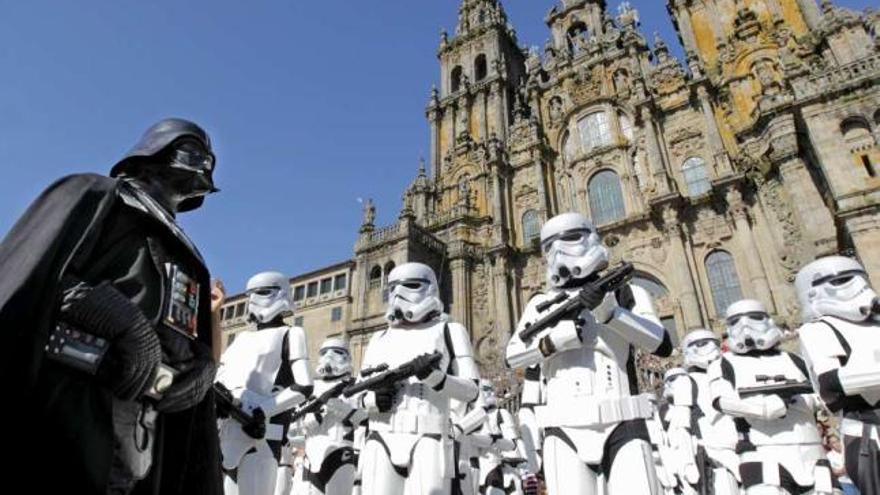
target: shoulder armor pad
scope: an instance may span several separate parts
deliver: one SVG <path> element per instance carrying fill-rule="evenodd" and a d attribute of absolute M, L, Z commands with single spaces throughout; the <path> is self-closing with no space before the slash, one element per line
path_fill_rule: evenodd
<path fill-rule="evenodd" d="M 671 383 L 673 395 L 672 401 L 675 406 L 693 407 L 696 403 L 696 388 L 692 379 L 688 376 L 682 376 Z"/>
<path fill-rule="evenodd" d="M 807 323 L 801 326 L 798 330 L 798 334 L 800 341 L 800 348 L 805 355 L 839 357 L 845 357 L 847 354 L 832 323 L 824 320 L 820 320 Z"/>
<path fill-rule="evenodd" d="M 289 348 L 289 357 L 292 362 L 299 359 L 304 359 L 308 357 L 308 346 L 305 332 L 303 328 L 296 326 L 289 327 L 287 335 Z"/>
<path fill-rule="evenodd" d="M 467 329 L 461 324 L 454 322 L 449 322 L 447 326 L 448 344 L 450 347 L 449 351 L 457 358 L 473 356 L 472 346 Z"/>

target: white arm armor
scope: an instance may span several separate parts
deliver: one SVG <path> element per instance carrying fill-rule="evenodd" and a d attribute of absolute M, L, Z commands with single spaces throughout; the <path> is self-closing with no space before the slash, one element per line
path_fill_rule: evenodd
<path fill-rule="evenodd" d="M 519 337 L 519 333 L 525 329 L 527 323 L 531 323 L 539 319 L 539 314 L 536 306 L 542 302 L 543 297 L 539 296 L 530 300 L 508 344 L 506 351 L 506 359 L 509 367 L 514 368 L 530 367 L 541 363 L 549 355 L 542 353 L 541 344 L 545 340 L 544 348 L 551 347 L 557 352 L 575 349 L 581 345 L 581 340 L 574 322 L 568 321 L 562 321 L 553 328 L 543 331 L 526 344 Z M 552 343 L 547 347 L 546 342 Z M 552 307 L 546 311 L 552 311 Z"/>
<path fill-rule="evenodd" d="M 309 367 L 307 344 L 305 333 L 301 327 L 290 327 L 287 335 L 288 341 L 288 356 L 294 381 L 294 385 L 279 392 L 269 399 L 262 402 L 260 406 L 269 418 L 288 410 L 303 402 L 312 393 L 313 385 Z"/>
<path fill-rule="evenodd" d="M 532 473 L 538 473 L 541 468 L 541 457 L 540 453 L 543 440 L 534 412 L 531 408 L 523 407 L 518 412 L 518 416 L 521 429 L 522 444 L 524 452 L 521 456 L 528 460 L 528 471 Z"/>
<path fill-rule="evenodd" d="M 506 451 L 512 451 L 517 450 L 521 441 L 513 418 L 510 412 L 505 409 L 500 409 L 501 422 L 499 426 L 505 443 L 496 442 L 501 450 Z M 506 442 L 510 442 L 509 447 Z"/>
<path fill-rule="evenodd" d="M 465 327 L 456 323 L 449 323 L 448 327 L 451 347 L 449 351 L 453 353 L 450 370 L 439 390 L 446 394 L 449 398 L 465 402 L 469 402 L 475 400 L 479 394 L 478 383 L 480 379 L 479 371 L 474 358 L 469 336 Z"/>
<path fill-rule="evenodd" d="M 635 303 L 631 311 L 617 305 L 613 295 L 609 295 L 596 311 L 598 319 L 602 313 L 601 306 L 605 306 L 606 302 L 616 305 L 606 325 L 626 340 L 642 350 L 653 353 L 662 345 L 666 337 L 666 331 L 656 314 L 649 294 L 642 288 L 632 284 L 631 289 Z"/>
<path fill-rule="evenodd" d="M 477 406 L 458 421 L 456 425 L 464 435 L 469 435 L 477 431 L 483 425 L 487 418 L 486 410 L 482 406 Z"/>
<path fill-rule="evenodd" d="M 852 396 L 875 391 L 880 387 L 880 367 L 876 367 L 872 369 L 865 367 L 855 367 L 847 365 L 839 369 L 838 374 L 838 378 L 843 389 L 846 395 Z"/>

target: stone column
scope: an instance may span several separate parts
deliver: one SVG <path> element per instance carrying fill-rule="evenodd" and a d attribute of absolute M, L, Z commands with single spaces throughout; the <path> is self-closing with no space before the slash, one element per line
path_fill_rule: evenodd
<path fill-rule="evenodd" d="M 506 223 L 504 214 L 501 181 L 499 175 L 498 164 L 494 164 L 491 172 L 491 176 L 493 196 L 492 204 L 493 218 L 493 244 L 503 244 L 507 241 L 506 230 Z"/>
<path fill-rule="evenodd" d="M 676 15 L 682 40 L 686 53 L 691 52 L 698 53 L 698 49 L 694 35 L 690 14 L 684 1 L 677 0 L 674 2 L 675 6 Z"/>
<path fill-rule="evenodd" d="M 549 203 L 547 195 L 547 191 L 545 185 L 545 176 L 543 163 L 539 155 L 533 161 L 533 166 L 538 179 L 537 184 L 537 188 L 540 201 L 540 208 L 545 214 L 549 211 L 548 207 Z"/>
<path fill-rule="evenodd" d="M 648 167 L 650 171 L 655 191 L 655 195 L 663 195 L 670 192 L 669 184 L 664 162 L 661 150 L 653 120 L 651 111 L 648 106 L 643 106 L 641 110 L 641 116 L 645 131 L 645 139 L 647 155 Z"/>
<path fill-rule="evenodd" d="M 828 208 L 820 195 L 803 159 L 796 155 L 791 155 L 778 165 L 783 185 L 791 202 L 791 206 L 797 214 L 806 236 L 808 254 L 813 256 L 827 254 L 837 248 L 837 235 L 834 221 Z"/>
<path fill-rule="evenodd" d="M 496 327 L 500 332 L 499 336 L 506 337 L 511 334 L 514 329 L 515 323 L 512 319 L 511 302 L 511 289 L 508 283 L 508 264 L 506 259 L 502 256 L 497 256 L 493 270 L 494 291 L 496 308 Z"/>
<path fill-rule="evenodd" d="M 669 244 L 669 254 L 667 264 L 674 287 L 673 293 L 677 294 L 682 313 L 684 326 L 681 330 L 682 336 L 691 328 L 703 326 L 704 322 L 701 316 L 694 281 L 694 275 L 691 271 L 688 261 L 683 237 L 685 233 L 679 221 L 679 216 L 676 208 L 666 205 L 663 211 L 664 228 Z"/>
<path fill-rule="evenodd" d="M 860 262 L 864 265 L 874 287 L 880 287 L 880 251 L 880 212 L 874 211 L 869 213 L 851 217 L 845 220 L 845 226 L 851 238 Z"/>
<path fill-rule="evenodd" d="M 712 29 L 715 41 L 717 46 L 725 45 L 727 36 L 720 21 L 721 17 L 715 2 L 706 2 L 706 7 L 708 10 L 708 15 Z"/>
<path fill-rule="evenodd" d="M 710 150 L 714 159 L 714 166 L 716 178 L 726 174 L 732 170 L 715 117 L 714 110 L 710 101 L 707 89 L 703 86 L 698 86 L 697 93 L 707 130 Z"/>
<path fill-rule="evenodd" d="M 771 313 L 775 312 L 776 304 L 767 280 L 765 270 L 759 255 L 759 247 L 755 241 L 749 220 L 747 209 L 740 192 L 734 186 L 726 191 L 726 197 L 731 215 L 734 221 L 735 229 L 735 236 L 746 261 L 747 275 L 749 282 L 754 293 L 754 297 L 764 303 Z"/>
<path fill-rule="evenodd" d="M 817 6 L 814 0 L 797 0 L 797 3 L 801 11 L 808 28 L 812 31 L 816 30 L 820 27 L 821 21 L 821 15 Z"/>
<path fill-rule="evenodd" d="M 431 175 L 435 180 L 439 177 L 441 160 L 439 146 L 440 148 L 440 129 L 438 117 L 439 115 L 437 109 L 431 109 L 428 113 L 428 117 L 430 124 L 431 133 L 430 148 Z"/>
<path fill-rule="evenodd" d="M 466 259 L 462 258 L 458 258 L 450 261 L 450 269 L 452 277 L 452 284 L 453 302 L 449 310 L 453 320 L 462 324 L 469 328 L 471 327 L 468 308 L 468 295 L 470 291 L 469 282 L 468 263 Z"/>

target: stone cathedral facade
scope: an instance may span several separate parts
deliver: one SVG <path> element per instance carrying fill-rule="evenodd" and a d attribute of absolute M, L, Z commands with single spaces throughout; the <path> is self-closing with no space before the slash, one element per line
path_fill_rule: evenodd
<path fill-rule="evenodd" d="M 639 29 L 638 12 L 626 2 L 612 11 L 604 0 L 561 0 L 545 16 L 551 38 L 541 50 L 521 48 L 499 0 L 462 0 L 455 32 L 442 33 L 438 50 L 440 77 L 425 109 L 431 135 L 430 155 L 404 193 L 397 223 L 375 226 L 375 208 L 368 203 L 349 268 L 343 333 L 350 337 L 356 361 L 372 332 L 384 326 L 385 277 L 392 267 L 410 260 L 431 264 L 440 276 L 448 312 L 471 330 L 476 354 L 487 375 L 502 370 L 505 343 L 529 297 L 543 288 L 546 273 L 537 239 L 541 223 L 558 212 L 579 211 L 592 218 L 616 262 L 627 259 L 638 267 L 637 283 L 652 292 L 664 323 L 678 339 L 687 329 L 701 326 L 721 331 L 721 313 L 728 303 L 745 295 L 763 300 L 780 323 L 795 327 L 799 317 L 792 282 L 798 268 L 818 256 L 842 252 L 860 258 L 880 285 L 880 16 L 875 12 L 858 13 L 813 0 L 669 0 L 667 7 L 687 60 L 673 58 L 664 39 L 646 37 Z M 320 321 L 311 325 L 305 321 L 314 348 L 323 337 Z M 306 316 L 312 302 L 305 294 L 297 303 Z"/>

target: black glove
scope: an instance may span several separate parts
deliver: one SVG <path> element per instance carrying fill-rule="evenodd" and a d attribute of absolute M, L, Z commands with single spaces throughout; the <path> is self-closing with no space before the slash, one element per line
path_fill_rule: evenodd
<path fill-rule="evenodd" d="M 162 395 L 161 399 L 156 406 L 156 410 L 163 412 L 178 412 L 195 406 L 203 400 L 208 390 L 212 388 L 216 372 L 216 366 L 206 346 L 199 342 L 192 342 L 193 350 L 195 355 L 193 359 L 187 363 L 184 369 L 175 376 L 172 384 Z"/>
<path fill-rule="evenodd" d="M 265 437 L 266 433 L 266 417 L 264 411 L 257 407 L 251 414 L 253 418 L 252 421 L 247 424 L 242 426 L 242 430 L 249 436 L 255 439 L 261 439 Z"/>
<path fill-rule="evenodd" d="M 93 288 L 81 283 L 64 291 L 60 315 L 60 319 L 89 334 L 106 339 L 110 344 L 108 351 L 97 371 L 97 378 L 108 386 L 116 397 L 122 400 L 132 400 L 141 396 L 152 385 L 161 357 L 161 347 L 154 328 L 138 307 L 106 280 Z"/>
<path fill-rule="evenodd" d="M 436 363 L 431 361 L 433 356 L 430 354 L 422 354 L 413 361 L 414 366 L 417 371 L 416 373 L 416 377 L 421 380 L 425 379 L 434 371 L 439 369 Z"/>
<path fill-rule="evenodd" d="M 580 289 L 579 296 L 588 310 L 592 310 L 599 306 L 603 301 L 606 295 L 606 293 L 602 291 L 597 287 L 591 284 L 588 284 Z"/>
<path fill-rule="evenodd" d="M 393 405 L 396 394 L 396 387 L 392 386 L 387 388 L 378 389 L 374 391 L 376 406 L 379 411 L 383 413 L 390 411 Z"/>

